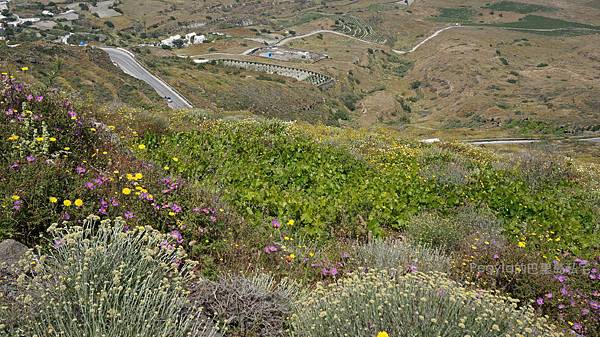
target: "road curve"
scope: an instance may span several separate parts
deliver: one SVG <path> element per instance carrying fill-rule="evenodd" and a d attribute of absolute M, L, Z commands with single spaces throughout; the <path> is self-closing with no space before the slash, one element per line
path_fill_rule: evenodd
<path fill-rule="evenodd" d="M 150 85 L 161 97 L 171 97 L 171 101 L 168 102 L 168 106 L 173 109 L 177 109 L 192 108 L 193 106 L 181 95 L 173 88 L 157 77 L 152 74 L 138 62 L 131 53 L 123 49 L 103 47 L 101 49 L 108 53 L 109 56 L 112 61 L 127 74 L 143 81 Z"/>

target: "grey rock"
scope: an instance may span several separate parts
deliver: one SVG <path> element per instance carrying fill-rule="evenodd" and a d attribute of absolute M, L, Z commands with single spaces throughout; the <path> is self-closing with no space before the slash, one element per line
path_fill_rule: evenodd
<path fill-rule="evenodd" d="M 19 242 L 11 239 L 8 239 L 0 242 L 0 264 L 5 264 L 9 266 L 16 264 L 23 256 L 27 251 L 28 247 Z"/>

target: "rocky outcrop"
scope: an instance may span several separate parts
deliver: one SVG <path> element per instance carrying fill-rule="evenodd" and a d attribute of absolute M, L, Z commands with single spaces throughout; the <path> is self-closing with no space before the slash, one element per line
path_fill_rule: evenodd
<path fill-rule="evenodd" d="M 0 242 L 0 265 L 4 265 L 6 267 L 10 267 L 16 264 L 23 256 L 28 249 L 28 247 L 12 239 L 8 239 Z"/>

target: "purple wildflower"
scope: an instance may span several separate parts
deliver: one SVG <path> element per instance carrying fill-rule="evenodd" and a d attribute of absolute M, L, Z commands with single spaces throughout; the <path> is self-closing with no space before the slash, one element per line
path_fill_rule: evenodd
<path fill-rule="evenodd" d="M 58 249 L 63 246 L 66 242 L 67 241 L 63 238 L 59 238 L 61 239 L 55 239 L 53 242 L 53 247 L 56 249 Z"/>
<path fill-rule="evenodd" d="M 13 209 L 18 210 L 22 209 L 21 208 L 22 202 L 22 200 L 15 200 L 13 203 Z"/>
<path fill-rule="evenodd" d="M 544 299 L 540 297 L 536 299 L 536 304 L 540 306 L 542 306 L 544 303 Z"/>
<path fill-rule="evenodd" d="M 125 211 L 124 214 L 124 218 L 127 219 L 131 219 L 135 217 L 134 213 L 130 211 Z"/>
<path fill-rule="evenodd" d="M 564 283 L 567 277 L 564 275 L 557 275 L 559 276 L 555 276 L 555 277 L 560 283 Z"/>
<path fill-rule="evenodd" d="M 36 157 L 32 155 L 28 155 L 26 158 L 27 162 L 31 163 L 36 161 Z"/>
<path fill-rule="evenodd" d="M 281 226 L 281 224 L 277 218 L 276 218 L 271 221 L 271 223 L 272 227 L 276 229 L 279 229 Z"/>
<path fill-rule="evenodd" d="M 181 244 L 183 242 L 183 238 L 181 233 L 177 230 L 175 229 L 171 231 L 170 235 L 175 239 L 178 244 Z"/>
<path fill-rule="evenodd" d="M 266 254 L 274 253 L 278 251 L 278 249 L 277 247 L 273 245 L 268 245 L 270 246 L 266 246 L 263 250 Z"/>
<path fill-rule="evenodd" d="M 86 188 L 90 190 L 94 190 L 95 188 L 95 186 L 93 182 L 86 182 L 85 185 Z"/>
<path fill-rule="evenodd" d="M 82 175 L 86 173 L 87 171 L 85 167 L 81 166 L 77 166 L 75 170 L 77 174 Z"/>
<path fill-rule="evenodd" d="M 407 272 L 410 273 L 417 272 L 417 267 L 416 265 L 412 265 L 412 264 L 407 268 Z"/>

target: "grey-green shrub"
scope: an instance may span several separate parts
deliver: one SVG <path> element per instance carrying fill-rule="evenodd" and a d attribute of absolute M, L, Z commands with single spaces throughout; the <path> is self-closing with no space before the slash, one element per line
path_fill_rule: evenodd
<path fill-rule="evenodd" d="M 125 232 L 125 224 L 121 219 L 98 221 L 97 217 L 89 216 L 82 226 L 68 225 L 60 228 L 56 225 L 50 226 L 49 231 L 54 237 L 54 244 L 46 255 L 30 252 L 24 261 L 28 268 L 18 279 L 22 292 L 18 299 L 23 308 L 22 319 L 10 336 L 120 337 L 147 336 L 181 337 L 185 336 L 206 337 L 214 335 L 212 324 L 203 317 L 201 310 L 190 308 L 185 285 L 193 280 L 192 264 L 181 247 L 175 248 L 172 237 L 158 232 L 150 227 L 140 227 Z"/>
<path fill-rule="evenodd" d="M 438 248 L 433 248 L 422 245 L 414 244 L 405 240 L 376 240 L 366 244 L 350 246 L 350 263 L 355 269 L 364 268 L 372 268 L 379 269 L 396 270 L 400 272 L 411 271 L 436 271 L 449 273 L 452 261 L 451 257 Z"/>
<path fill-rule="evenodd" d="M 205 312 L 217 321 L 225 332 L 231 333 L 235 336 L 253 336 L 268 337 L 285 336 L 286 320 L 291 313 L 292 303 L 297 298 L 298 286 L 287 278 L 277 282 L 271 275 L 263 274 L 249 276 L 239 275 L 226 275 L 215 281 L 204 280 L 197 283 L 192 288 L 191 297 L 194 303 L 205 308 Z"/>
<path fill-rule="evenodd" d="M 470 206 L 466 206 L 455 209 L 453 213 L 448 215 L 441 215 L 437 213 L 430 213 L 426 212 L 413 217 L 408 222 L 405 229 L 405 234 L 412 240 L 418 243 L 440 248 L 448 252 L 457 250 L 466 235 L 478 231 L 478 232 L 495 233 L 501 230 L 501 223 L 489 209 L 485 208 Z"/>
<path fill-rule="evenodd" d="M 433 337 L 437 336 L 450 337 L 497 337 L 501 336 L 546 337 L 561 336 L 545 318 L 536 316 L 532 307 L 527 305 L 519 307 L 516 300 L 498 295 L 490 292 L 469 290 L 450 280 L 443 273 L 412 273 L 400 276 L 393 276 L 387 271 L 372 270 L 366 273 L 356 273 L 348 275 L 334 284 L 326 285 L 320 284 L 297 302 L 295 312 L 291 317 L 294 336 L 365 337 L 374 337 L 381 331 L 385 331 L 391 337 Z"/>

